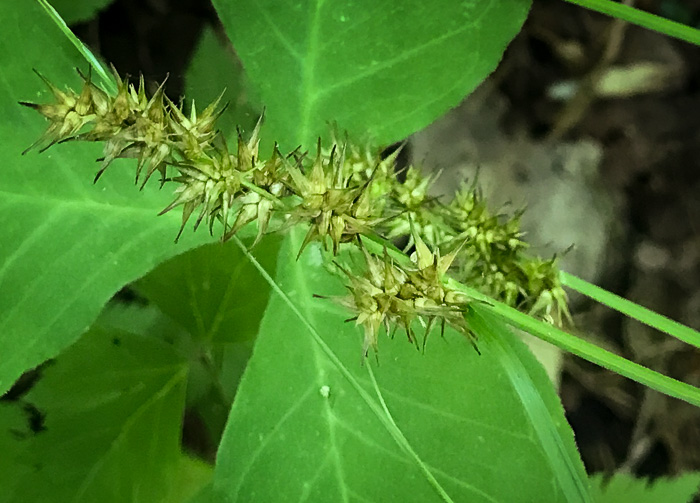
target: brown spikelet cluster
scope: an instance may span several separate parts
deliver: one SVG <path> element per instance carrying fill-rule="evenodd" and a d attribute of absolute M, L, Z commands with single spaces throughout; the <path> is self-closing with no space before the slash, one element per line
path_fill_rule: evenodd
<path fill-rule="evenodd" d="M 392 327 L 403 327 L 409 341 L 418 346 L 418 339 L 414 330 L 415 321 L 424 327 L 423 348 L 430 332 L 436 321 L 440 323 L 442 333 L 447 323 L 468 336 L 476 348 L 473 336 L 466 324 L 463 313 L 469 302 L 467 296 L 445 286 L 443 278 L 457 255 L 457 250 L 441 258 L 439 251 L 433 253 L 418 235 L 413 234 L 416 246 L 409 266 L 400 267 L 391 259 L 386 249 L 381 257 L 370 254 L 362 247 L 366 268 L 364 274 L 357 276 L 341 267 L 348 277 L 350 297 L 338 299 L 340 303 L 358 314 L 353 319 L 364 327 L 363 352 L 365 356 L 371 346 L 376 352 L 379 328 L 384 326 L 388 334 L 394 333 Z"/>
<path fill-rule="evenodd" d="M 344 242 L 361 246 L 365 271 L 356 274 L 350 266 L 339 266 L 347 276 L 349 296 L 337 300 L 355 313 L 354 320 L 364 327 L 364 354 L 376 348 L 381 326 L 391 335 L 398 326 L 405 331 L 409 340 L 418 346 L 416 323 L 424 327 L 423 345 L 432 327 L 450 325 L 475 342 L 463 315 L 471 299 L 445 285 L 447 275 L 495 299 L 558 325 L 570 319 L 566 295 L 559 281 L 555 259 L 543 260 L 529 255 L 520 228 L 520 212 L 512 216 L 491 212 L 474 184 L 462 186 L 451 201 L 444 203 L 429 194 L 435 176 L 424 176 L 417 167 L 406 167 L 403 183 L 397 180 L 396 163 L 398 151 L 383 157 L 380 151 L 336 139 L 326 146 L 319 140 L 315 157 L 298 150 L 283 155 L 276 146 L 270 156 L 260 155 L 260 121 L 246 141 L 239 130 L 236 148 L 230 148 L 215 127 L 222 110 L 217 100 L 198 115 L 193 104 L 189 113 L 166 97 L 163 84 L 149 97 L 143 79 L 136 86 L 115 74 L 118 92 L 112 97 L 84 75 L 81 93 L 60 89 L 42 77 L 55 98 L 51 104 L 21 103 L 38 111 L 50 122 L 47 130 L 33 146 L 43 149 L 68 140 L 99 141 L 105 145 L 96 181 L 116 158 L 136 158 L 136 180 L 142 187 L 157 170 L 162 184 L 175 184 L 174 199 L 160 214 L 182 207 L 182 222 L 177 238 L 192 217 L 195 230 L 203 221 L 209 229 L 222 228 L 223 239 L 229 239 L 246 225 L 257 221 L 257 242 L 268 230 L 276 214 L 282 227 L 301 223 L 309 228 L 299 253 L 313 240 L 321 243 L 336 256 Z M 385 249 L 382 255 L 371 254 L 361 243 L 361 235 L 404 240 L 412 260 L 395 261 Z"/>

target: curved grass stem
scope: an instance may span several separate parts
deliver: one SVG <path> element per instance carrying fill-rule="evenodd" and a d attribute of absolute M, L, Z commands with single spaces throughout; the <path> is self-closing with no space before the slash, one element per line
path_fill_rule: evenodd
<path fill-rule="evenodd" d="M 700 30 L 682 24 L 635 8 L 627 5 L 609 0 L 564 0 L 570 3 L 613 17 L 621 19 L 633 24 L 691 43 L 695 45 L 700 45 Z"/>
<path fill-rule="evenodd" d="M 667 395 L 674 397 L 700 407 L 700 389 L 688 384 L 664 375 L 603 349 L 598 346 L 548 324 L 535 319 L 527 315 L 511 309 L 504 305 L 492 305 L 486 307 L 510 324 L 575 355 L 626 377 Z"/>
<path fill-rule="evenodd" d="M 700 332 L 681 324 L 640 305 L 610 292 L 573 275 L 562 271 L 560 275 L 562 284 L 592 299 L 642 323 L 674 337 L 700 350 Z"/>
<path fill-rule="evenodd" d="M 108 94 L 117 95 L 117 86 L 115 80 L 93 53 L 72 31 L 60 15 L 47 0 L 36 0 L 60 30 L 91 66 L 101 79 L 105 90 Z"/>

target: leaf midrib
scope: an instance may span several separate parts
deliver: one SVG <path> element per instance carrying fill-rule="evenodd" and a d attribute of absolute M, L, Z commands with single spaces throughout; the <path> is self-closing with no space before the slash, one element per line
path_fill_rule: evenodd
<path fill-rule="evenodd" d="M 152 406 L 162 399 L 178 384 L 185 381 L 188 371 L 187 365 L 181 363 L 180 370 L 176 373 L 154 394 L 133 412 L 125 422 L 121 431 L 117 437 L 112 441 L 110 446 L 95 464 L 85 478 L 72 501 L 75 502 L 80 500 L 112 452 L 119 447 L 120 443 L 141 416 Z"/>
<path fill-rule="evenodd" d="M 0 189 L 0 197 L 9 200 L 15 199 L 20 200 L 29 200 L 30 203 L 39 206 L 48 206 L 52 208 L 65 207 L 76 207 L 86 209 L 98 209 L 102 210 L 106 209 L 128 213 L 147 213 L 154 216 L 163 209 L 161 206 L 136 206 L 124 204 L 114 204 L 93 199 L 73 199 L 61 198 L 48 194 L 30 194 L 14 192 Z M 162 217 L 175 219 L 176 213 L 168 213 L 162 215 Z"/>
<path fill-rule="evenodd" d="M 318 48 L 320 28 L 320 14 L 325 0 L 316 0 L 315 8 L 312 12 L 311 29 L 307 41 L 305 64 L 303 65 L 302 80 L 302 90 L 300 102 L 302 116 L 300 121 L 299 132 L 298 143 L 303 145 L 310 133 L 311 120 L 312 112 L 316 98 L 314 90 L 315 75 L 318 53 Z"/>

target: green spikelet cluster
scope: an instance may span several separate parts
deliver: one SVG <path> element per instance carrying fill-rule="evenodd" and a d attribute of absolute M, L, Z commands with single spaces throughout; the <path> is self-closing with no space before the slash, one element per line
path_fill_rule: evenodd
<path fill-rule="evenodd" d="M 410 266 L 398 266 L 390 257 L 386 250 L 381 257 L 372 255 L 362 248 L 366 266 L 364 274 L 356 275 L 341 267 L 348 278 L 350 297 L 338 299 L 339 303 L 357 313 L 355 322 L 364 326 L 364 338 L 363 351 L 365 356 L 371 346 L 376 352 L 379 328 L 383 325 L 387 333 L 393 333 L 392 327 L 403 327 L 409 341 L 418 346 L 418 339 L 414 331 L 414 322 L 418 320 L 424 328 L 423 348 L 433 325 L 439 321 L 443 333 L 446 322 L 468 336 L 476 349 L 473 335 L 466 325 L 463 313 L 470 300 L 463 294 L 446 287 L 443 280 L 459 249 L 443 257 L 438 252 L 431 251 L 418 235 L 414 234 L 416 245 Z"/>
<path fill-rule="evenodd" d="M 323 154 L 319 140 L 316 158 L 308 171 L 300 165 L 288 167 L 293 184 L 293 190 L 300 200 L 299 204 L 292 210 L 293 222 L 309 222 L 310 228 L 300 249 L 300 254 L 308 243 L 315 240 L 325 242 L 330 238 L 333 254 L 337 256 L 339 244 L 352 241 L 360 234 L 370 232 L 378 220 L 377 213 L 376 199 L 368 188 L 372 182 L 371 178 L 366 181 L 353 180 L 352 174 L 345 167 L 345 147 L 334 147 L 328 155 Z"/>
<path fill-rule="evenodd" d="M 555 261 L 528 256 L 520 227 L 520 212 L 510 217 L 491 213 L 475 185 L 464 185 L 447 204 L 429 195 L 435 176 L 425 177 L 417 167 L 407 167 L 404 182 L 397 181 L 396 164 L 397 151 L 385 158 L 376 150 L 336 139 L 326 146 L 319 140 L 315 157 L 297 150 L 283 155 L 276 146 L 270 156 L 260 155 L 260 121 L 246 141 L 239 130 L 236 148 L 231 150 L 214 126 L 222 111 L 218 100 L 198 115 L 193 104 L 189 114 L 166 97 L 163 84 L 148 98 L 142 78 L 137 87 L 115 74 L 119 90 L 115 96 L 107 94 L 84 75 L 82 91 L 61 90 L 42 77 L 53 95 L 53 104 L 21 103 L 38 111 L 50 122 L 47 130 L 33 146 L 44 150 L 57 143 L 72 140 L 104 142 L 104 155 L 95 180 L 118 158 L 136 158 L 136 180 L 142 187 L 157 170 L 162 184 L 175 184 L 174 199 L 160 214 L 182 207 L 182 224 L 175 240 L 193 215 L 195 230 L 203 221 L 211 232 L 222 226 L 222 239 L 229 239 L 250 222 L 257 222 L 257 242 L 268 230 L 275 214 L 284 228 L 298 223 L 309 228 L 299 253 L 312 241 L 319 242 L 335 256 L 344 242 L 360 246 L 365 261 L 363 271 L 337 264 L 347 277 L 348 296 L 336 300 L 354 312 L 354 320 L 364 328 L 363 354 L 377 347 L 381 327 L 390 335 L 400 326 L 410 341 L 418 346 L 415 323 L 424 327 L 423 345 L 433 325 L 451 325 L 476 343 L 463 317 L 471 299 L 445 285 L 447 275 L 498 300 L 558 325 L 569 319 L 566 294 L 560 285 Z M 410 261 L 394 261 L 385 247 L 383 255 L 372 255 L 362 244 L 362 235 L 407 240 L 406 252 L 413 251 Z"/>

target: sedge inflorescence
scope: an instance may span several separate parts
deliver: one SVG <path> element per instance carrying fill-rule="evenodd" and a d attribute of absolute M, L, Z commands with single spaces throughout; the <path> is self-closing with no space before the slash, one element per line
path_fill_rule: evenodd
<path fill-rule="evenodd" d="M 298 223 L 308 228 L 299 252 L 315 240 L 336 256 L 344 242 L 359 245 L 364 263 L 361 268 L 336 263 L 345 276 L 349 295 L 335 300 L 355 313 L 352 319 L 364 328 L 363 353 L 376 349 L 381 328 L 390 334 L 401 327 L 410 341 L 420 347 L 415 330 L 420 325 L 424 343 L 433 326 L 449 325 L 466 335 L 475 346 L 475 338 L 466 323 L 464 313 L 472 301 L 464 292 L 447 287 L 448 276 L 504 303 L 558 325 L 569 319 L 566 295 L 560 283 L 555 259 L 545 260 L 529 255 L 520 228 L 520 213 L 510 216 L 491 212 L 475 184 L 463 185 L 447 204 L 429 194 L 435 176 L 426 176 L 415 166 L 406 167 L 402 183 L 397 178 L 396 161 L 398 150 L 386 157 L 378 150 L 335 139 L 325 146 L 319 138 L 314 156 L 298 150 L 283 154 L 276 145 L 269 156 L 260 154 L 260 122 L 246 139 L 239 129 L 235 148 L 230 148 L 216 128 L 216 120 L 224 110 L 218 100 L 198 114 L 193 104 L 189 113 L 166 97 L 163 84 L 149 97 L 142 77 L 136 86 L 115 73 L 117 93 L 111 96 L 82 74 L 82 91 L 62 90 L 42 77 L 55 99 L 49 104 L 25 103 L 49 120 L 49 128 L 32 147 L 43 150 L 63 141 L 75 140 L 104 142 L 104 153 L 95 182 L 116 158 L 136 158 L 136 182 L 143 186 L 156 171 L 160 174 L 161 185 L 175 184 L 174 199 L 160 214 L 182 207 L 182 221 L 176 241 L 193 215 L 195 230 L 203 221 L 212 233 L 218 224 L 226 241 L 251 222 L 257 222 L 257 241 L 270 231 L 272 218 L 278 216 L 282 229 Z M 406 241 L 410 259 L 385 245 L 382 252 L 373 254 L 363 244 L 362 236 Z"/>

